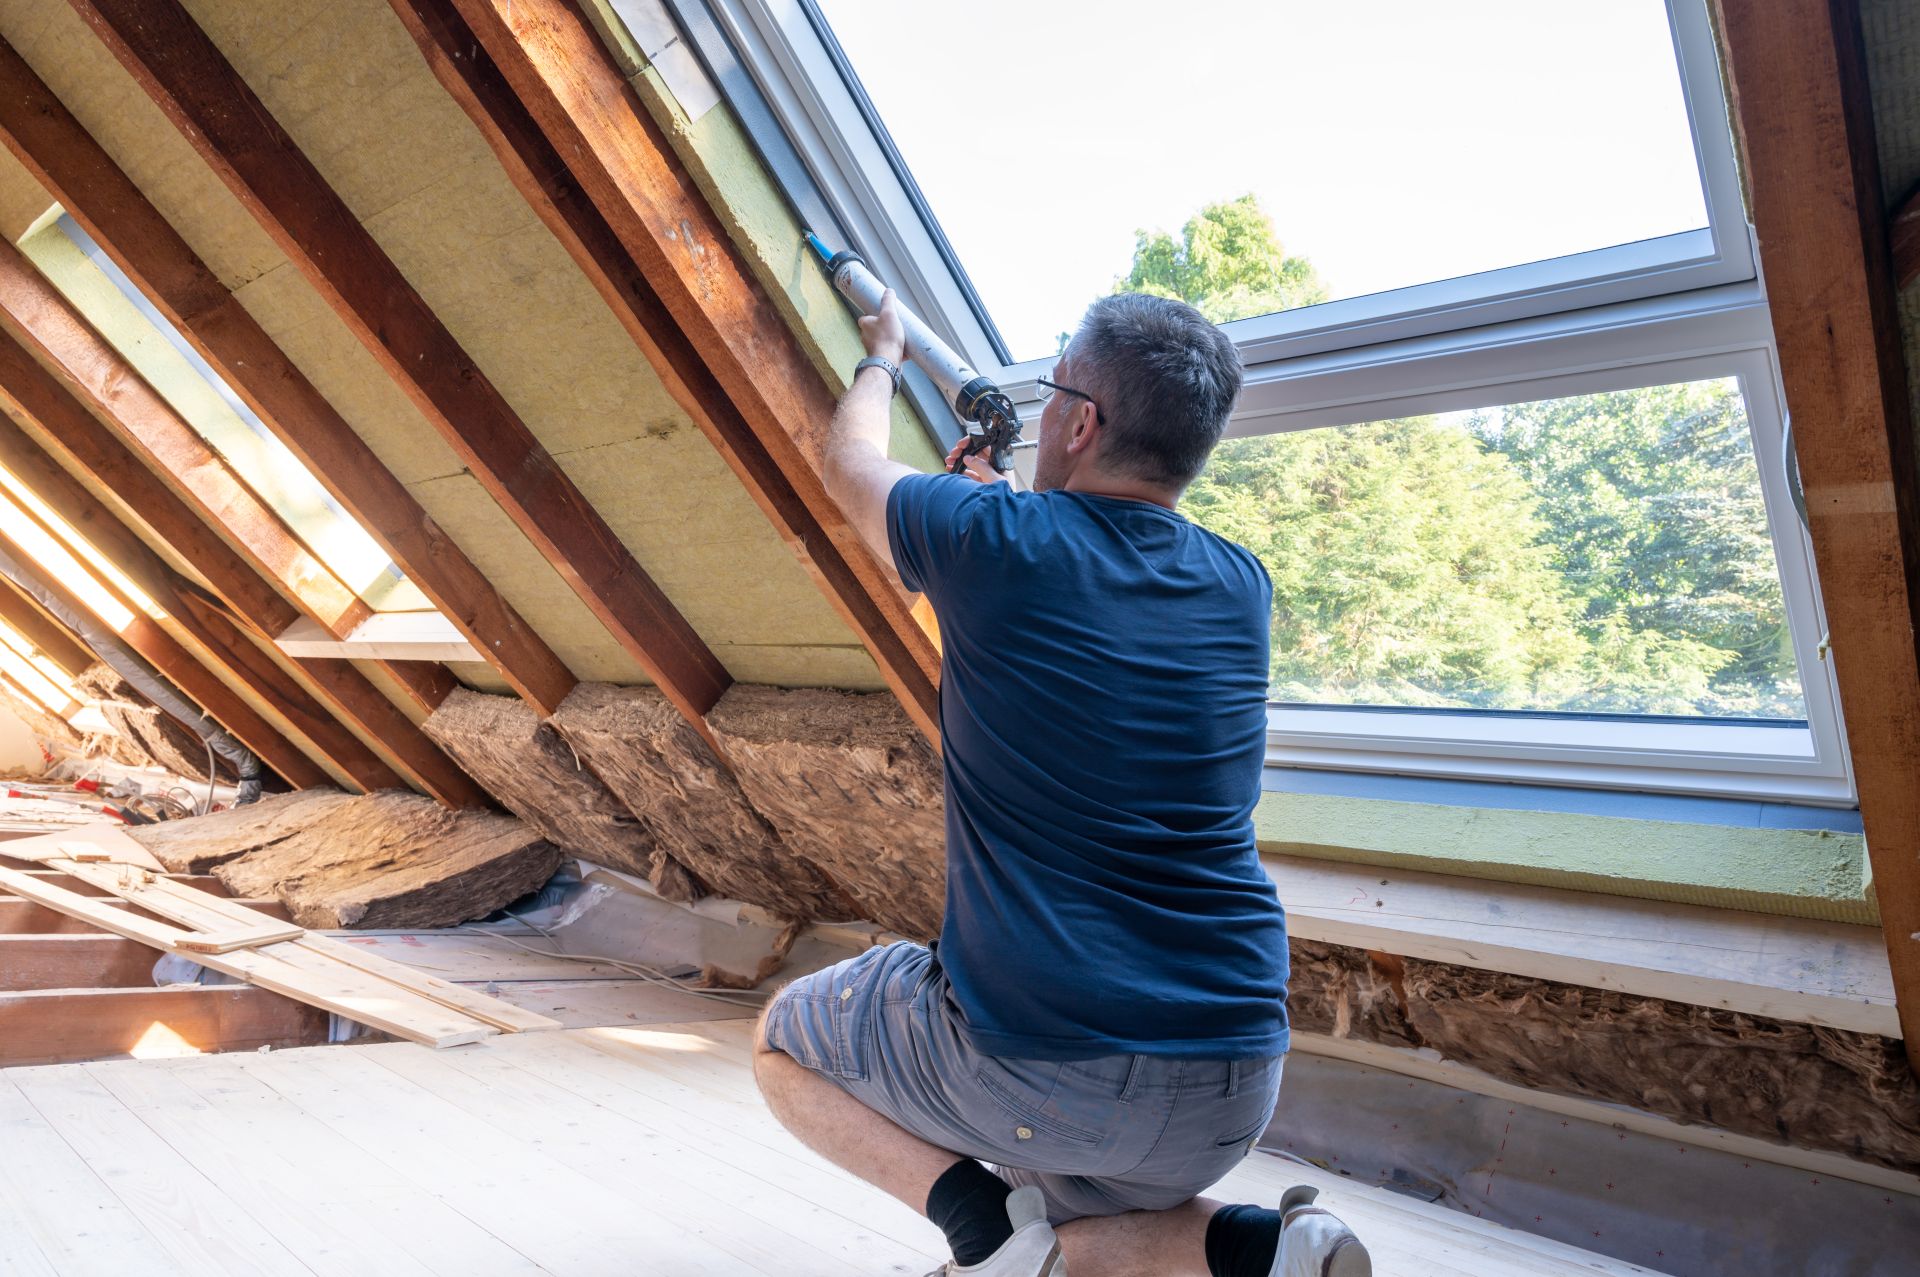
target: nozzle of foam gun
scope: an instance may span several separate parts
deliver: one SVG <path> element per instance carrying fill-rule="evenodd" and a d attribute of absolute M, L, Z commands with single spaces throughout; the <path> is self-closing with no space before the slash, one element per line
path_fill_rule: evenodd
<path fill-rule="evenodd" d="M 823 262 L 830 261 L 835 254 L 809 229 L 802 232 L 806 241 L 818 255 Z"/>

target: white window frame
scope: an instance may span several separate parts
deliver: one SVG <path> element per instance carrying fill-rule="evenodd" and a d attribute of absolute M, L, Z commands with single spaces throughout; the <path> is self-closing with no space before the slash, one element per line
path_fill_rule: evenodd
<path fill-rule="evenodd" d="M 1710 228 L 1226 324 L 1247 365 L 1247 387 L 1228 434 L 1246 436 L 1729 376 L 1738 377 L 1748 413 L 1807 709 L 1805 726 L 1274 704 L 1270 714 L 1270 764 L 1852 805 L 1854 793 L 1809 542 L 1788 496 L 1782 405 L 1771 326 L 1740 190 L 1713 34 L 1704 0 L 1666 0 Z M 1025 413 L 1038 414 L 1033 385 L 1053 358 L 1007 362 L 958 261 L 923 214 L 924 202 L 906 181 L 817 29 L 809 0 L 704 0 L 854 248 L 975 366 L 1006 389 Z"/>

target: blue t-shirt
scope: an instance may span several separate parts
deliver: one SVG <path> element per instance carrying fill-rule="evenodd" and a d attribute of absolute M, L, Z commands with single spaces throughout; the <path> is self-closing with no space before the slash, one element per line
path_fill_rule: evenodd
<path fill-rule="evenodd" d="M 887 500 L 891 550 L 905 584 L 927 595 L 938 615 L 944 654 L 940 696 L 948 856 L 945 920 L 937 951 L 972 1039 L 992 1055 L 1060 1060 L 1127 1054 L 1219 1059 L 1267 1057 L 1287 1050 L 1287 949 L 1283 911 L 1258 860 L 1251 817 L 1264 759 L 1271 583 L 1254 555 L 1160 505 L 1073 492 L 1026 493 L 946 475 L 917 475 L 899 481 Z"/>

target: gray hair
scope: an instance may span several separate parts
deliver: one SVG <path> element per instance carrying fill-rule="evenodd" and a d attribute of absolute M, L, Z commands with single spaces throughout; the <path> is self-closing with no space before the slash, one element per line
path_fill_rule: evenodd
<path fill-rule="evenodd" d="M 1106 467 L 1117 474 L 1155 484 L 1184 487 L 1201 472 L 1224 430 L 1242 386 L 1242 363 L 1232 342 L 1194 308 L 1178 300 L 1138 293 L 1122 293 L 1101 298 L 1089 308 L 1069 348 L 1074 380 L 1097 400 L 1104 425 L 1103 459 Z"/>

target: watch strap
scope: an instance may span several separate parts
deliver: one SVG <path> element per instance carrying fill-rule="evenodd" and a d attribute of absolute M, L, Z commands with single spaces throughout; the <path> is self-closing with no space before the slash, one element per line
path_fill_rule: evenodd
<path fill-rule="evenodd" d="M 879 367 L 886 371 L 892 381 L 892 393 L 898 395 L 901 377 L 901 368 L 893 362 L 881 356 L 871 355 L 860 360 L 855 366 L 854 375 L 858 376 L 859 372 L 869 367 Z"/>

